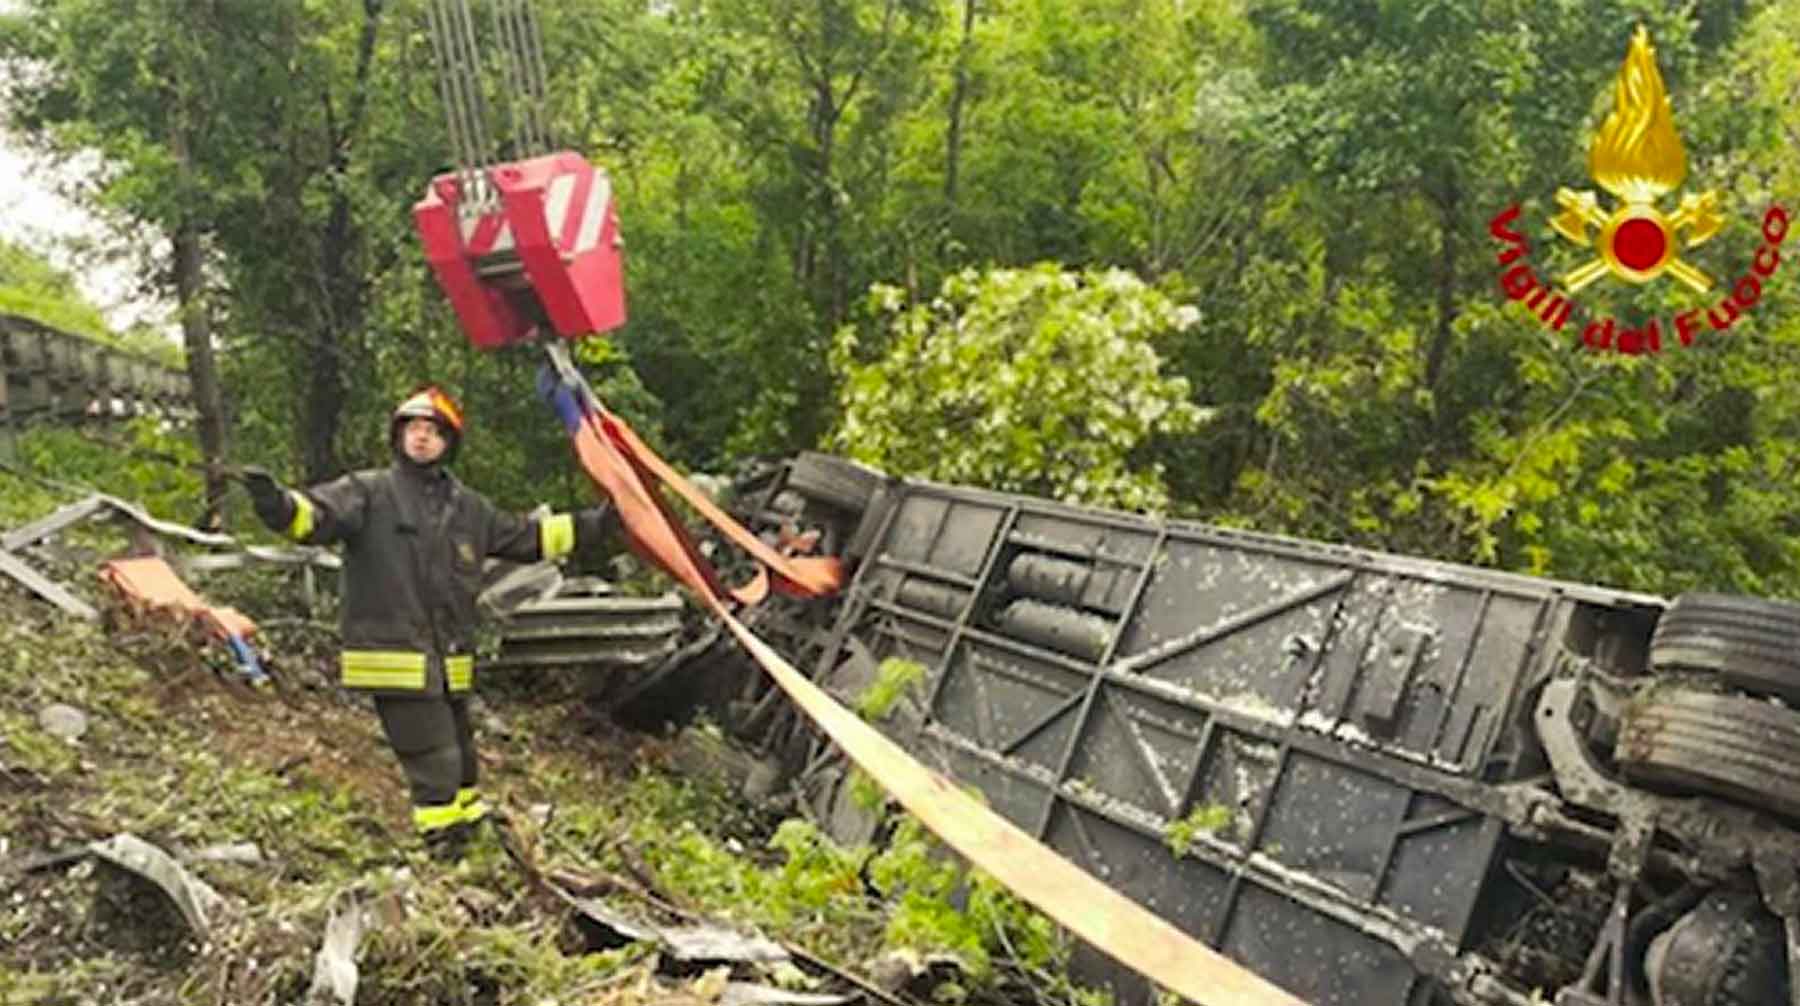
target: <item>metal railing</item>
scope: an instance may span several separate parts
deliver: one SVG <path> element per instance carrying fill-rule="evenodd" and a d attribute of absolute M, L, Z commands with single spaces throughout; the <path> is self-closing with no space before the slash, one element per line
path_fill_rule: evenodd
<path fill-rule="evenodd" d="M 178 419 L 192 414 L 193 402 L 188 374 L 154 359 L 64 331 L 21 316 L 0 313 L 0 431 L 9 432 L 30 422 L 62 425 L 123 420 L 142 415 L 166 415 Z"/>

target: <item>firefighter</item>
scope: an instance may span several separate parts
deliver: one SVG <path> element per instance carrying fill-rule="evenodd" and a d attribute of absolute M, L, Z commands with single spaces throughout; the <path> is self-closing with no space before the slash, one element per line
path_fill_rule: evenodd
<path fill-rule="evenodd" d="M 413 807 L 413 823 L 428 850 L 439 859 L 459 859 L 475 827 L 489 812 L 477 792 L 478 766 L 467 701 L 473 684 L 473 635 L 484 559 L 490 556 L 527 563 L 610 546 L 619 526 L 610 505 L 530 520 L 498 509 L 488 499 L 458 482 L 447 470 L 462 441 L 465 421 L 457 404 L 436 386 L 425 386 L 404 399 L 391 414 L 388 432 L 394 458 L 390 468 L 359 471 L 302 490 L 286 489 L 263 469 L 245 469 L 244 480 L 259 518 L 271 529 L 305 545 L 343 544 L 341 684 L 371 694 L 386 737 L 405 773 Z"/>

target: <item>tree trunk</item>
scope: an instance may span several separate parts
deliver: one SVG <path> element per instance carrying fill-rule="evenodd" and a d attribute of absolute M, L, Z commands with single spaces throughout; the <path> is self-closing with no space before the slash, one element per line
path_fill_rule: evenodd
<path fill-rule="evenodd" d="M 301 450 L 307 481 L 320 481 L 343 471 L 336 445 L 348 394 L 345 379 L 345 362 L 366 318 L 367 290 L 362 271 L 362 235 L 353 218 L 350 194 L 343 181 L 350 165 L 350 152 L 364 120 L 375 45 L 384 0 L 364 0 L 364 23 L 360 38 L 356 74 L 347 114 L 342 129 L 329 125 L 332 143 L 331 174 L 337 181 L 320 244 L 318 296 L 323 299 L 313 311 L 315 356 L 308 369 L 301 426 Z"/>
<path fill-rule="evenodd" d="M 840 114 L 829 77 L 823 77 L 815 83 L 809 124 L 815 151 L 814 177 L 816 218 L 813 223 L 817 230 L 808 243 L 808 274 L 804 279 L 810 280 L 815 291 L 815 302 L 824 315 L 826 332 L 835 330 L 842 312 L 837 287 L 842 265 L 839 255 L 839 217 L 833 178 L 833 165 L 835 150 L 835 128 Z"/>
<path fill-rule="evenodd" d="M 963 114 L 968 88 L 968 64 L 972 43 L 972 31 L 975 19 L 977 0 L 964 0 L 961 41 L 953 75 L 953 85 L 948 107 L 944 195 L 947 214 L 954 214 L 958 198 L 959 166 L 962 140 Z"/>
<path fill-rule="evenodd" d="M 203 457 L 207 465 L 203 526 L 211 530 L 220 526 L 227 483 L 217 466 L 227 461 L 226 426 L 211 336 L 210 321 L 204 287 L 202 238 L 199 228 L 191 218 L 184 219 L 172 236 L 175 284 L 188 373 L 198 416 L 198 436 Z M 175 159 L 183 191 L 191 191 L 193 171 L 186 122 L 181 122 L 172 133 L 171 151 Z"/>
<path fill-rule="evenodd" d="M 1427 390 L 1435 390 L 1451 340 L 1452 328 L 1456 315 L 1455 301 L 1458 210 L 1460 199 L 1454 177 L 1447 184 L 1439 205 L 1441 216 L 1440 233 L 1440 259 L 1437 280 L 1437 325 L 1426 360 L 1424 382 Z"/>

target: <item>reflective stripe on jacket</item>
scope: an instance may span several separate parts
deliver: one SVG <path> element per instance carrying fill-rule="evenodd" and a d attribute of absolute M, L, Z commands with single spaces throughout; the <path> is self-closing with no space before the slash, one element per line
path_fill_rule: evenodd
<path fill-rule="evenodd" d="M 473 682 L 473 635 L 484 560 L 492 556 L 523 563 L 566 555 L 577 546 L 573 518 L 565 513 L 534 520 L 505 512 L 440 469 L 422 469 L 402 459 L 388 469 L 364 470 L 290 494 L 296 512 L 285 531 L 298 542 L 319 545 L 343 543 L 340 679 L 347 688 L 396 694 L 469 690 Z"/>

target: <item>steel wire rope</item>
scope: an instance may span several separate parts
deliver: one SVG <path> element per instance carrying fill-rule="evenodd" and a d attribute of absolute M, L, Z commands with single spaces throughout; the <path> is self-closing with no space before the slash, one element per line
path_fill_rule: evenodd
<path fill-rule="evenodd" d="M 513 131 L 513 145 L 515 156 L 521 159 L 547 153 L 549 148 L 544 109 L 544 80 L 540 32 L 529 0 L 502 0 L 494 7 L 494 26 L 500 52 L 505 61 L 509 123 Z"/>
<path fill-rule="evenodd" d="M 481 67 L 473 17 L 466 0 L 455 0 L 453 11 L 460 29 L 460 39 L 464 56 L 462 77 L 468 92 L 465 114 L 470 124 L 470 137 L 475 146 L 475 155 L 470 168 L 474 199 L 464 202 L 473 202 L 475 211 L 485 212 L 492 207 L 494 194 L 487 182 L 485 169 L 492 142 L 487 130 L 487 116 L 482 84 Z"/>
<path fill-rule="evenodd" d="M 481 170 L 486 141 L 483 125 L 484 111 L 480 94 L 479 59 L 473 44 L 473 35 L 466 0 L 435 0 L 427 8 L 432 31 L 433 45 L 437 52 L 441 90 L 461 191 L 459 208 L 465 216 L 478 213 L 485 208 L 487 194 L 484 174 Z"/>
<path fill-rule="evenodd" d="M 540 152 L 548 152 L 551 145 L 546 95 L 547 89 L 541 30 L 534 7 L 529 0 L 519 0 L 523 45 L 521 52 L 526 65 L 524 77 L 536 125 L 536 138 Z"/>
<path fill-rule="evenodd" d="M 460 174 L 468 169 L 468 152 L 458 115 L 459 100 L 452 63 L 454 56 L 451 50 L 445 23 L 448 15 L 442 8 L 446 0 L 434 0 L 426 5 L 427 22 L 432 45 L 435 52 L 440 99 L 446 120 L 447 137 L 451 148 L 451 155 Z"/>
<path fill-rule="evenodd" d="M 513 5 L 505 0 L 497 0 L 493 7 L 493 25 L 499 51 L 507 122 L 511 130 L 514 159 L 524 159 L 529 131 L 521 119 L 525 112 L 521 107 L 520 92 L 524 86 L 521 77 L 522 66 L 517 56 L 513 22 L 509 14 Z"/>

